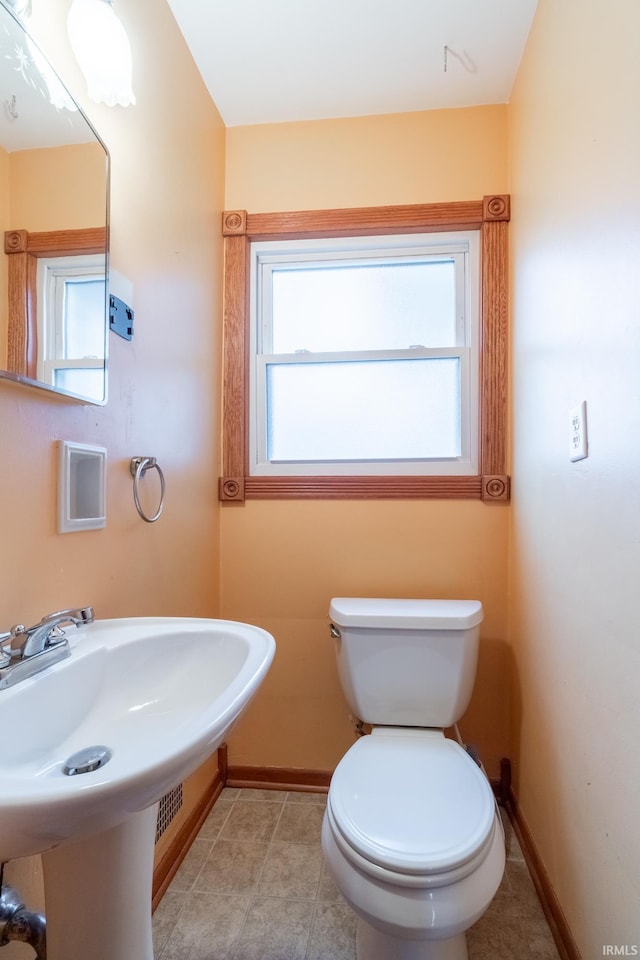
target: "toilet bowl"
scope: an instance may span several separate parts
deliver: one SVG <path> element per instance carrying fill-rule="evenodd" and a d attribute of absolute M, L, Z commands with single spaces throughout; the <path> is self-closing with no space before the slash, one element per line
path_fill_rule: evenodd
<path fill-rule="evenodd" d="M 467 960 L 465 931 L 486 911 L 501 882 L 506 857 L 502 824 L 489 783 L 483 771 L 458 742 L 445 737 L 442 727 L 451 723 L 450 712 L 464 711 L 473 686 L 481 607 L 460 602 L 351 600 L 332 600 L 331 615 L 341 677 L 350 706 L 358 705 L 360 719 L 372 724 L 371 734 L 359 738 L 338 764 L 332 778 L 322 830 L 322 847 L 327 867 L 343 897 L 358 917 L 357 960 Z M 432 721 L 434 713 L 448 718 L 441 726 L 421 725 L 426 714 Z M 425 695 L 431 695 L 431 704 L 425 707 Z M 385 718 L 378 726 L 374 714 Z M 402 723 L 389 722 L 400 714 Z"/>

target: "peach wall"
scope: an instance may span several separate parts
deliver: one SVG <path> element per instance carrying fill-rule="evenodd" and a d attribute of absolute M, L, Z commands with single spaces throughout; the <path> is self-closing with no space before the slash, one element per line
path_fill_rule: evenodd
<path fill-rule="evenodd" d="M 473 702 L 461 726 L 464 737 L 479 745 L 491 776 L 497 774 L 499 760 L 507 751 L 506 555 L 508 509 L 473 502 L 297 501 L 248 502 L 243 506 L 225 505 L 221 512 L 221 615 L 255 622 L 272 631 L 278 644 L 275 662 L 257 698 L 230 738 L 228 763 L 331 770 L 354 738 L 339 685 L 327 625 L 328 604 L 333 595 L 372 595 L 479 598 L 486 607 L 479 671 Z M 378 205 L 476 199 L 493 192 L 506 192 L 506 106 L 228 129 L 227 138 L 226 208 L 259 211 Z"/>
<path fill-rule="evenodd" d="M 506 191 L 506 106 L 486 107 L 231 128 L 227 132 L 226 208 L 253 212 L 467 200 Z"/>
<path fill-rule="evenodd" d="M 36 231 L 83 228 L 103 225 L 105 221 L 107 167 L 104 149 L 97 143 L 43 149 L 18 151 L 10 154 L 10 229 L 25 229 Z"/>
<path fill-rule="evenodd" d="M 514 440 L 511 579 L 513 602 L 511 629 L 514 655 L 512 747 L 520 805 L 584 959 L 603 955 L 606 944 L 640 948 L 640 864 L 638 730 L 640 722 L 638 616 L 638 579 L 640 571 L 640 380 L 640 330 L 638 268 L 640 261 L 640 125 L 638 118 L 640 7 L 636 0 L 613 0 L 605 5 L 572 0 L 541 0 L 509 109 L 513 256 L 513 352 Z M 588 403 L 589 458 L 573 465 L 568 458 L 568 408 L 582 399 Z M 615 51 L 614 70 L 603 54 Z"/>
<path fill-rule="evenodd" d="M 129 109 L 100 107 L 85 101 L 83 84 L 68 50 L 65 31 L 67 0 L 33 4 L 42 43 L 110 148 L 112 159 L 111 264 L 132 281 L 136 329 L 131 343 L 111 335 L 109 401 L 106 407 L 86 406 L 0 380 L 0 413 L 3 467 L 0 473 L 0 510 L 3 548 L 0 560 L 0 623 L 33 622 L 49 611 L 76 604 L 93 604 L 99 617 L 150 615 L 216 616 L 218 612 L 218 506 L 216 497 L 221 279 L 220 213 L 223 207 L 224 128 L 178 32 L 168 6 L 161 0 L 130 0 L 118 10 L 132 39 L 137 105 Z M 58 535 L 55 529 L 56 477 L 55 442 L 59 439 L 100 443 L 108 449 L 107 528 L 100 531 Z M 131 455 L 156 455 L 168 481 L 165 512 L 157 524 L 143 524 L 135 511 L 128 465 Z M 12 864 L 8 873 L 32 906 L 30 877 L 38 870 L 37 861 Z M 9 946 L 5 957 L 20 956 L 20 946 Z"/>

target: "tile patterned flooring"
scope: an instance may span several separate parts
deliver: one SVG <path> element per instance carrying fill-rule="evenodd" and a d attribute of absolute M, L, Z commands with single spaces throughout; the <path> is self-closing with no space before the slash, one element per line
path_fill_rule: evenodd
<path fill-rule="evenodd" d="M 325 870 L 320 844 L 320 830 L 326 796 L 319 794 L 225 788 L 219 798 L 153 916 L 155 960 L 355 960 L 355 919 Z M 520 849 L 507 818 L 503 815 L 507 844 L 507 865 L 503 883 L 487 913 L 467 932 L 470 960 L 560 960 Z"/>

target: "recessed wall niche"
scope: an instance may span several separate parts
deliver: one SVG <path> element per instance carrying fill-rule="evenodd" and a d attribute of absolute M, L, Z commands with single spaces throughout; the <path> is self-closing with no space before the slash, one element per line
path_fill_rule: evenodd
<path fill-rule="evenodd" d="M 58 524 L 58 533 L 64 533 L 105 528 L 106 524 L 106 466 L 107 450 L 102 447 L 65 441 L 60 441 L 59 446 Z"/>

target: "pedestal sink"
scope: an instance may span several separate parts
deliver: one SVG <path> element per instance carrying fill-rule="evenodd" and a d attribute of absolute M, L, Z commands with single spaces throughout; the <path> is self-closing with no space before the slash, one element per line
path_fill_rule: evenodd
<path fill-rule="evenodd" d="M 0 763 L 0 861 L 43 853 L 48 960 L 154 960 L 151 942 L 151 890 L 157 801 L 197 767 L 218 747 L 263 680 L 275 653 L 274 639 L 261 628 L 232 621 L 179 618 L 140 618 L 121 620 L 99 620 L 69 634 L 72 656 L 0 692 L 0 723 L 4 732 Z M 100 767 L 70 776 L 64 768 L 76 769 L 75 754 L 94 747 L 104 748 Z"/>

